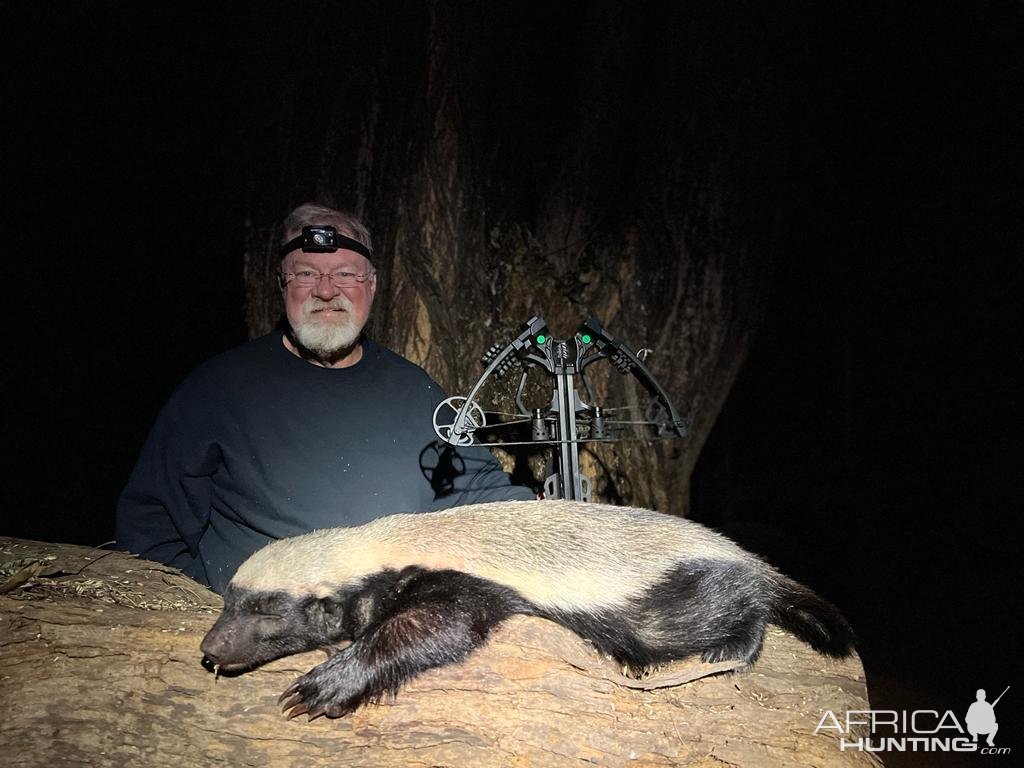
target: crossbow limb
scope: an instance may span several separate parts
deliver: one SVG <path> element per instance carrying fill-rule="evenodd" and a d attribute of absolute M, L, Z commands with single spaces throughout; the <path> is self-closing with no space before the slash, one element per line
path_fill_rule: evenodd
<path fill-rule="evenodd" d="M 614 338 L 594 316 L 586 319 L 572 339 L 562 340 L 552 338 L 542 317 L 536 316 L 527 321 L 519 335 L 505 346 L 493 345 L 484 356 L 485 370 L 466 397 L 449 397 L 436 407 L 433 420 L 436 434 L 444 441 L 457 446 L 477 445 L 498 446 L 549 444 L 555 446 L 558 469 L 546 480 L 546 496 L 574 499 L 590 499 L 590 480 L 579 472 L 578 445 L 583 442 L 608 442 L 620 440 L 623 425 L 644 425 L 655 428 L 657 438 L 685 437 L 688 432 L 690 420 L 679 416 L 666 393 L 636 354 L 628 346 Z M 632 374 L 651 396 L 643 420 L 622 420 L 612 416 L 618 409 L 605 408 L 586 402 L 576 389 L 575 377 L 580 377 L 592 402 L 594 397 L 582 370 L 599 359 L 607 359 L 623 374 Z M 515 396 L 517 412 L 509 415 L 515 420 L 489 424 L 477 398 L 488 379 L 506 375 L 516 363 L 525 366 Z M 554 378 L 552 397 L 548 408 L 527 408 L 522 399 L 529 369 L 538 367 Z M 527 441 L 478 441 L 477 430 L 527 424 L 531 424 L 531 439 Z"/>

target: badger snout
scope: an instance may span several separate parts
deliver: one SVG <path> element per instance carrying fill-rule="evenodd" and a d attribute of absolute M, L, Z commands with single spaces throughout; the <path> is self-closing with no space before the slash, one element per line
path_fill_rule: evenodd
<path fill-rule="evenodd" d="M 309 649 L 290 636 L 288 624 L 279 617 L 242 615 L 227 608 L 201 641 L 200 649 L 204 656 L 204 666 L 209 670 L 223 673 L 240 673 L 291 653 Z"/>
<path fill-rule="evenodd" d="M 204 666 L 207 666 L 207 660 L 211 665 L 220 666 L 228 655 L 229 646 L 223 628 L 219 626 L 219 622 L 214 627 L 209 630 L 201 642 L 200 649 L 204 656 Z"/>
<path fill-rule="evenodd" d="M 249 666 L 253 660 L 253 638 L 247 628 L 246 623 L 237 619 L 227 619 L 222 615 L 201 641 L 200 649 L 204 656 L 203 664 L 206 669 L 224 671 L 239 670 Z"/>

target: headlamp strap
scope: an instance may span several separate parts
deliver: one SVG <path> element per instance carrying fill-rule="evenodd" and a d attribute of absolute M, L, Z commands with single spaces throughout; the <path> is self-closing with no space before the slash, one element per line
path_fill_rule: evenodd
<path fill-rule="evenodd" d="M 303 227 L 301 234 L 281 246 L 280 253 L 281 258 L 300 247 L 304 252 L 331 252 L 341 249 L 350 250 L 360 254 L 369 260 L 372 256 L 369 248 L 362 243 L 338 232 L 335 227 L 328 225 L 313 225 Z"/>

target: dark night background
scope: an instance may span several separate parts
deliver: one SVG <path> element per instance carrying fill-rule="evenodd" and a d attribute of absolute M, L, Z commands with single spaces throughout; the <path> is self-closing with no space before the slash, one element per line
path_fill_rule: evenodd
<path fill-rule="evenodd" d="M 791 195 L 763 326 L 702 456 L 693 481 L 693 515 L 728 532 L 839 603 L 859 630 L 874 706 L 965 710 L 978 686 L 997 692 L 1018 681 L 1020 463 L 1018 457 L 1022 196 L 1019 117 L 1024 69 L 1021 3 L 971 3 L 958 10 L 888 4 L 838 3 L 826 10 L 800 3 L 771 13 L 773 42 L 758 48 L 760 30 L 739 5 L 718 11 L 711 45 L 741 69 L 748 55 L 762 63 L 777 57 L 787 91 L 778 108 L 792 139 L 786 166 Z M 303 23 L 291 9 L 255 12 L 129 9 L 109 2 L 5 10 L 4 162 L 9 319 L 4 373 L 8 502 L 2 534 L 96 545 L 113 538 L 113 504 L 158 409 L 173 387 L 200 361 L 243 340 L 242 224 L 272 180 L 257 170 L 276 130 L 279 73 L 309 54 L 289 44 Z M 563 9 L 551 23 L 534 10 L 531 50 L 552 52 L 532 65 L 553 75 L 572 54 L 572 12 Z M 1001 744 L 1019 745 L 1021 691 L 1015 686 L 1000 705 Z M 540 91 L 537 103 L 557 104 L 558 93 Z"/>

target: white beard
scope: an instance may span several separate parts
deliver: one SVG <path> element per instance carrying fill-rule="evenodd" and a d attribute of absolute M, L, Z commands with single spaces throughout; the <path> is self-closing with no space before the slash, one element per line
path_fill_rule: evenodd
<path fill-rule="evenodd" d="M 300 322 L 294 325 L 292 329 L 296 339 L 302 346 L 325 359 L 353 346 L 359 337 L 363 327 L 356 320 L 351 302 L 342 294 L 327 302 L 311 297 L 302 305 Z M 332 314 L 326 315 L 316 310 L 329 309 L 345 310 L 342 315 Z"/>

